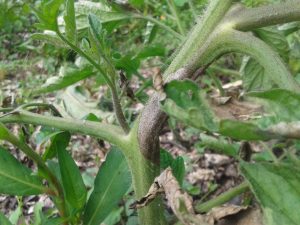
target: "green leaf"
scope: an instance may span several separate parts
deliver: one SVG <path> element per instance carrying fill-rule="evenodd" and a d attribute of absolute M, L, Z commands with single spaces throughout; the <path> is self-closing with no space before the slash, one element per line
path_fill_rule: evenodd
<path fill-rule="evenodd" d="M 249 181 L 252 190 L 255 194 L 263 209 L 266 225 L 281 225 L 285 224 L 292 225 L 296 225 L 300 224 L 300 216 L 299 212 L 300 204 L 300 193 L 299 189 L 300 185 L 300 169 L 292 166 L 283 164 L 257 163 L 253 164 L 243 162 L 245 163 L 241 163 L 241 170 L 246 179 Z"/>
<path fill-rule="evenodd" d="M 114 63 L 116 68 L 120 70 L 125 71 L 128 79 L 130 79 L 131 78 L 133 74 L 137 74 L 140 66 L 140 59 L 133 56 L 129 54 L 130 55 L 126 55 L 120 58 L 114 58 Z"/>
<path fill-rule="evenodd" d="M 157 33 L 158 27 L 157 25 L 153 23 L 148 21 L 147 23 L 145 32 L 143 33 L 144 39 L 144 44 L 147 44 L 152 43 L 152 42 L 154 39 Z"/>
<path fill-rule="evenodd" d="M 201 129 L 212 131 L 216 131 L 217 127 L 213 113 L 201 93 L 198 86 L 193 82 L 188 80 L 180 81 L 175 80 L 168 83 L 165 87 L 165 93 L 167 94 L 167 98 L 161 107 L 163 111 L 172 116 L 186 123 L 191 126 Z"/>
<path fill-rule="evenodd" d="M 267 140 L 271 137 L 270 136 L 256 125 L 253 123 L 236 121 L 232 120 L 224 120 L 220 121 L 220 126 L 219 130 L 220 134 L 239 140 L 249 140 L 247 141 L 256 140 Z"/>
<path fill-rule="evenodd" d="M 43 205 L 41 202 L 37 202 L 34 206 L 34 220 L 33 225 L 39 225 L 41 224 L 43 219 L 44 219 L 44 216 L 42 211 Z"/>
<path fill-rule="evenodd" d="M 60 225 L 65 223 L 66 221 L 66 219 L 64 218 L 58 217 L 54 217 L 56 218 L 46 218 L 42 223 L 42 225 Z"/>
<path fill-rule="evenodd" d="M 100 40 L 102 31 L 102 25 L 100 21 L 97 16 L 93 14 L 89 14 L 88 16 L 89 24 L 91 28 L 91 30 L 94 36 L 97 40 Z"/>
<path fill-rule="evenodd" d="M 66 38 L 72 43 L 76 45 L 77 45 L 77 41 L 76 24 L 75 13 L 74 4 L 74 0 L 66 0 L 66 12 L 64 18 L 65 24 L 65 28 Z"/>
<path fill-rule="evenodd" d="M 174 2 L 176 6 L 181 7 L 186 3 L 187 3 L 187 0 L 174 0 Z"/>
<path fill-rule="evenodd" d="M 65 0 L 43 0 L 41 6 L 38 10 L 35 10 L 35 12 L 39 19 L 41 23 L 39 24 L 38 25 L 39 28 L 46 30 L 50 30 L 55 31 L 58 29 L 57 24 L 57 19 L 59 12 L 60 7 L 64 1 Z"/>
<path fill-rule="evenodd" d="M 18 197 L 17 201 L 18 199 L 18 205 L 16 209 L 11 213 L 9 217 L 9 221 L 13 224 L 23 224 L 19 221 L 21 220 L 23 216 L 22 207 L 22 199 L 21 201 Z"/>
<path fill-rule="evenodd" d="M 271 89 L 274 85 L 274 82 L 265 74 L 266 72 L 264 68 L 255 60 L 252 58 L 248 57 L 244 57 L 242 65 L 240 70 L 242 77 L 243 82 L 243 86 L 246 91 L 255 91 Z"/>
<path fill-rule="evenodd" d="M 133 6 L 133 7 L 140 8 L 144 5 L 144 0 L 129 0 L 129 2 L 128 0 L 129 4 Z"/>
<path fill-rule="evenodd" d="M 101 121 L 95 114 L 91 113 L 89 113 L 89 114 L 82 118 L 84 120 L 97 122 L 101 122 Z"/>
<path fill-rule="evenodd" d="M 9 141 L 9 140 L 12 135 L 10 132 L 3 123 L 0 123 L 0 140 L 4 140 Z"/>
<path fill-rule="evenodd" d="M 202 146 L 204 146 L 209 148 L 213 150 L 213 151 L 217 151 L 219 153 L 227 155 L 234 157 L 238 156 L 239 146 L 238 144 L 231 144 L 221 138 L 217 138 L 203 134 L 202 132 L 200 135 L 201 142 L 200 140 L 201 147 Z"/>
<path fill-rule="evenodd" d="M 93 67 L 89 65 L 86 65 L 86 66 L 82 68 L 66 66 L 62 66 L 60 69 L 59 76 L 49 77 L 51 78 L 47 79 L 46 83 L 39 88 L 33 91 L 32 94 L 35 95 L 51 92 L 55 91 L 60 90 L 78 82 L 87 78 L 95 74 L 93 71 Z"/>
<path fill-rule="evenodd" d="M 35 40 L 38 40 L 43 41 L 47 43 L 60 48 L 64 48 L 68 49 L 69 47 L 66 43 L 61 40 L 56 34 L 48 33 L 36 33 L 32 35 L 31 34 L 31 38 Z"/>
<path fill-rule="evenodd" d="M 106 161 L 102 165 L 97 175 L 95 180 L 94 189 L 88 201 L 84 214 L 84 224 L 89 225 L 97 225 L 101 224 L 104 220 L 111 212 L 116 206 L 126 192 L 127 192 L 131 185 L 131 179 L 130 174 L 125 158 L 120 150 L 113 148 L 108 154 Z"/>
<path fill-rule="evenodd" d="M 284 121 L 289 122 L 293 121 L 300 120 L 299 108 L 300 102 L 300 95 L 294 92 L 288 90 L 282 89 L 273 89 L 268 91 L 260 92 L 253 92 L 248 94 L 248 96 L 264 99 L 268 104 L 268 106 L 269 112 L 274 113 L 278 119 L 278 121 Z"/>
<path fill-rule="evenodd" d="M 277 28 L 273 27 L 266 27 L 268 28 L 263 28 L 255 29 L 254 31 L 255 35 L 259 37 L 260 39 L 264 41 L 269 45 L 276 51 L 279 53 L 282 58 L 286 59 L 288 58 L 289 50 L 289 46 L 286 37 L 285 37 L 283 32 L 279 31 Z"/>
<path fill-rule="evenodd" d="M 135 58 L 142 59 L 149 58 L 147 57 L 160 56 L 165 56 L 165 48 L 163 46 L 159 45 L 154 45 L 150 46 L 147 46 L 142 49 Z"/>
<path fill-rule="evenodd" d="M 171 166 L 174 160 L 173 156 L 170 154 L 172 153 L 170 153 L 164 149 L 161 149 L 160 152 L 160 165 L 161 169 L 165 169 L 170 166 Z"/>
<path fill-rule="evenodd" d="M 273 77 L 266 74 L 267 72 L 257 61 L 249 57 L 245 57 L 242 65 L 240 70 L 243 78 L 243 85 L 246 91 L 254 91 L 271 89 L 274 85 L 274 82 L 269 77 Z M 269 45 L 276 51 L 279 53 L 281 57 L 287 60 L 289 52 L 289 46 L 285 36 L 282 32 L 273 27 L 266 28 L 260 28 L 253 31 L 258 37 Z"/>
<path fill-rule="evenodd" d="M 108 225 L 113 225 L 118 224 L 119 220 L 120 221 L 122 217 L 122 212 L 124 211 L 124 207 L 118 207 L 114 209 L 111 212 L 106 218 L 103 222 L 103 224 Z"/>
<path fill-rule="evenodd" d="M 32 175 L 32 171 L 23 165 L 14 158 L 8 151 L 1 147 L 0 148 L 0 193 L 5 194 L 23 196 L 31 195 L 35 195 L 43 193 L 45 189 L 42 185 L 42 180 L 37 177 Z"/>
<path fill-rule="evenodd" d="M 108 23 L 122 20 L 126 20 L 132 18 L 133 16 L 134 15 L 126 12 L 115 11 L 108 5 L 106 5 L 102 2 L 97 2 L 85 1 L 75 2 L 75 8 L 77 15 L 77 19 L 81 17 L 81 23 L 80 27 L 77 28 L 82 29 L 84 29 L 88 27 L 89 27 L 89 23 L 86 19 L 86 15 L 93 14 L 98 17 L 102 24 L 103 23 Z"/>
<path fill-rule="evenodd" d="M 0 213 L 0 224 L 3 225 L 12 225 L 12 223 L 7 219 L 9 218 L 6 218 L 4 214 L 1 212 Z"/>
<path fill-rule="evenodd" d="M 165 168 L 171 167 L 173 175 L 174 175 L 180 185 L 182 185 L 185 174 L 185 167 L 183 158 L 180 156 L 176 157 L 176 159 L 174 159 L 172 155 L 167 151 L 163 149 L 161 149 L 160 152 L 160 165 L 161 169 L 167 169 Z"/>
<path fill-rule="evenodd" d="M 60 169 L 61 176 L 66 198 L 72 207 L 78 210 L 82 209 L 85 204 L 87 195 L 87 191 L 82 178 L 80 171 L 75 162 L 65 148 L 65 139 L 69 140 L 71 135 L 67 132 L 64 132 L 58 135 L 60 139 L 56 141 L 56 146 L 58 158 Z"/>
<path fill-rule="evenodd" d="M 51 159 L 56 156 L 59 149 L 65 149 L 68 147 L 70 139 L 70 134 L 66 132 L 58 132 L 60 133 L 55 133 L 55 135 L 51 137 L 51 143 L 49 147 L 48 147 L 43 155 L 43 160 L 45 161 L 49 159 Z"/>
<path fill-rule="evenodd" d="M 182 186 L 183 181 L 185 174 L 185 170 L 184 159 L 180 156 L 178 156 L 173 162 L 171 166 L 172 172 L 180 185 Z"/>
<path fill-rule="evenodd" d="M 109 112 L 106 112 L 99 110 L 98 103 L 99 105 L 99 101 L 91 100 L 91 99 L 88 92 L 80 86 L 70 86 L 60 95 L 59 99 L 61 100 L 61 104 L 62 108 L 64 108 L 69 115 L 75 118 L 80 119 L 85 118 L 88 114 L 92 113 L 101 119 L 107 119 L 109 122 L 113 116 L 113 113 Z"/>

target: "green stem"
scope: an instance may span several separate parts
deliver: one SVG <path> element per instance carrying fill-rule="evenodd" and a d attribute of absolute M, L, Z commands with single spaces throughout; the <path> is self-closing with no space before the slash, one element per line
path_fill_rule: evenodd
<path fill-rule="evenodd" d="M 207 72 L 207 73 L 212 79 L 214 83 L 218 89 L 220 93 L 221 96 L 225 96 L 225 92 L 222 86 L 222 84 L 220 80 L 218 80 L 220 79 L 216 77 L 214 73 Z"/>
<path fill-rule="evenodd" d="M 122 109 L 120 105 L 120 100 L 117 94 L 117 91 L 114 83 L 106 74 L 98 64 L 89 56 L 79 48 L 73 44 L 64 37 L 58 29 L 56 32 L 59 37 L 66 43 L 75 51 L 80 55 L 88 60 L 103 76 L 106 82 L 110 88 L 112 93 L 115 112 L 116 117 L 118 121 L 125 133 L 128 133 L 129 129 L 129 127 L 124 116 Z M 108 64 L 112 67 L 112 66 L 109 62 Z"/>
<path fill-rule="evenodd" d="M 244 31 L 251 30 L 262 27 L 273 25 L 295 21 L 300 21 L 300 0 L 290 0 L 281 3 L 268 5 L 263 6 L 254 8 L 242 8 L 238 10 L 231 14 L 228 18 L 228 22 L 232 24 L 235 29 Z"/>
<path fill-rule="evenodd" d="M 61 117 L 46 116 L 21 110 L 19 111 L 5 116 L 0 118 L 0 122 L 5 123 L 22 123 L 38 125 L 47 126 L 55 128 L 66 131 L 74 132 L 82 134 L 89 135 L 96 137 L 109 142 L 115 145 L 120 146 L 123 141 L 124 132 L 117 126 L 109 124 L 89 121 L 84 121 L 76 119 L 61 118 Z"/>
<path fill-rule="evenodd" d="M 58 28 L 56 32 L 59 37 L 76 52 L 81 56 L 88 60 L 103 76 L 105 80 L 109 87 L 113 86 L 113 84 L 112 82 L 101 67 L 100 66 L 100 65 L 95 62 L 92 58 L 79 48 L 65 38 L 59 30 Z"/>
<path fill-rule="evenodd" d="M 199 58 L 195 58 L 195 56 L 202 47 L 216 27 L 223 18 L 229 9 L 231 5 L 233 0 L 212 0 L 209 5 L 201 21 L 194 27 L 187 40 L 183 45 L 170 65 L 164 74 L 167 76 L 173 73 L 179 69 L 189 64 L 191 60 L 199 61 Z"/>
<path fill-rule="evenodd" d="M 160 169 L 159 166 L 154 164 L 143 156 L 140 150 L 137 134 L 138 132 L 138 121 L 129 134 L 126 138 L 126 141 L 122 147 L 132 174 L 133 185 L 135 193 L 135 198 L 139 199 L 147 194 L 151 185 L 153 184 L 155 177 L 159 176 Z M 139 224 L 148 225 L 165 225 L 166 221 L 164 217 L 164 207 L 162 202 L 160 198 L 156 198 L 155 200 L 148 205 L 138 210 L 139 220 Z"/>
<path fill-rule="evenodd" d="M 273 51 L 273 49 L 264 42 L 249 33 L 246 33 L 234 30 L 226 23 L 219 25 L 215 32 L 213 32 L 205 44 L 198 51 L 194 56 L 194 58 L 190 61 L 186 67 L 193 70 L 209 63 L 223 55 L 232 52 L 237 52 L 249 55 L 254 58 L 263 66 L 266 71 L 266 75 L 277 84 L 280 88 L 287 89 L 297 92 L 300 92 L 299 84 L 295 80 L 288 70 L 283 62 L 277 52 Z"/>
<path fill-rule="evenodd" d="M 245 33 L 228 29 L 229 30 L 224 29 L 224 32 L 220 33 L 218 39 L 219 39 L 213 49 L 209 50 L 215 54 L 219 54 L 220 55 L 231 52 L 238 52 L 250 55 L 254 58 L 263 66 L 266 71 L 266 75 L 270 76 L 270 79 L 274 81 L 280 88 L 288 89 L 296 92 L 300 91 L 299 85 L 298 84 L 288 70 L 280 57 L 277 52 L 276 52 L 264 42 L 249 33 Z M 216 59 L 216 56 L 211 55 Z M 204 59 L 206 57 L 202 55 Z"/>
<path fill-rule="evenodd" d="M 177 24 L 178 29 L 182 36 L 183 35 L 185 34 L 185 31 L 180 18 L 178 14 L 178 11 L 176 6 L 173 1 L 174 0 L 167 0 L 167 3 L 171 12 L 174 17 Z"/>
<path fill-rule="evenodd" d="M 249 186 L 247 182 L 244 182 L 242 183 L 236 187 L 235 187 L 224 193 L 223 193 L 215 198 L 206 202 L 197 204 L 195 208 L 196 212 L 201 213 L 205 213 L 209 211 L 214 207 L 219 206 L 227 202 L 233 198 L 243 193 L 249 189 Z"/>

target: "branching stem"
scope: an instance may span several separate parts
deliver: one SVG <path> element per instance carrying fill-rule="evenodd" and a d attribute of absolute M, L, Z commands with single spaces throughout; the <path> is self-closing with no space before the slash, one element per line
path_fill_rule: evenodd
<path fill-rule="evenodd" d="M 61 118 L 62 117 L 45 116 L 38 114 L 29 112 L 27 111 L 21 110 L 12 114 L 9 114 L 0 118 L 0 122 L 5 123 L 21 123 L 38 125 L 47 126 L 59 129 L 64 131 L 68 131 L 93 136 L 109 142 L 119 147 L 122 146 L 123 140 L 125 133 L 117 126 L 109 124 L 89 121 L 84 121 L 75 119 Z"/>
<path fill-rule="evenodd" d="M 80 55 L 88 60 L 103 76 L 106 82 L 110 88 L 112 93 L 112 97 L 116 117 L 118 121 L 125 133 L 129 133 L 129 127 L 124 116 L 120 102 L 120 100 L 118 96 L 116 87 L 113 79 L 110 79 L 100 66 L 100 65 L 95 62 L 91 57 L 79 48 L 66 39 L 57 28 L 56 32 L 59 37 L 75 51 Z"/>

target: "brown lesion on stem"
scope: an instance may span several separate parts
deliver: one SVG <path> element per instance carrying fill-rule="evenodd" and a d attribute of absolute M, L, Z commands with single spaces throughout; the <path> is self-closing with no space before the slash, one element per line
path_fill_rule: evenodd
<path fill-rule="evenodd" d="M 159 136 L 162 129 L 166 121 L 167 116 L 164 112 L 160 110 L 160 101 L 162 93 L 157 91 L 150 99 L 148 103 L 141 114 L 139 124 L 138 135 L 138 139 L 141 151 L 145 158 L 158 165 L 159 163 Z M 173 80 L 182 80 L 188 78 L 198 77 L 199 75 L 204 73 L 208 66 L 206 65 L 201 68 L 195 71 L 188 67 L 179 69 L 176 72 L 169 75 L 164 83 L 167 83 Z"/>

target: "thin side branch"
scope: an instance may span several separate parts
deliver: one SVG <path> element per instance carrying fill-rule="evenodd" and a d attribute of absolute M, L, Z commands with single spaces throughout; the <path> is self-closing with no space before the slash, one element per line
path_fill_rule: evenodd
<path fill-rule="evenodd" d="M 5 123 L 21 123 L 38 125 L 47 126 L 55 128 L 62 130 L 93 136 L 109 142 L 116 145 L 120 147 L 123 145 L 123 138 L 125 134 L 119 127 L 110 124 L 88 121 L 84 121 L 76 119 L 70 119 L 58 117 L 49 116 L 45 116 L 38 114 L 29 112 L 27 111 L 21 110 L 9 114 L 5 116 L 0 117 L 0 122 Z"/>
<path fill-rule="evenodd" d="M 245 31 L 251 30 L 262 27 L 291 22 L 300 20 L 300 0 L 290 0 L 281 3 L 268 5 L 249 9 L 243 8 L 235 11 L 227 18 L 229 23 L 232 23 L 234 29 Z"/>
<path fill-rule="evenodd" d="M 101 73 L 105 80 L 111 90 L 113 99 L 112 98 L 116 117 L 118 121 L 125 133 L 129 133 L 129 127 L 124 116 L 120 103 L 120 100 L 117 94 L 117 91 L 114 82 L 114 80 L 110 79 L 105 72 L 98 63 L 97 63 L 87 54 L 79 48 L 66 39 L 58 29 L 56 32 L 59 37 L 75 51 L 80 55 L 86 59 Z"/>

